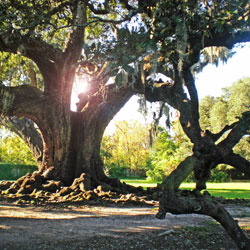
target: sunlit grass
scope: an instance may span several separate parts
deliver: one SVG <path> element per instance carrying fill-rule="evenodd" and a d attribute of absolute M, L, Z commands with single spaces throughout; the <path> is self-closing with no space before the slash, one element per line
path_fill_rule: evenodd
<path fill-rule="evenodd" d="M 145 188 L 150 187 L 156 187 L 158 182 L 146 180 L 144 179 L 121 179 L 121 181 L 123 181 L 130 185 L 132 185 L 136 187 L 141 186 Z"/>
<path fill-rule="evenodd" d="M 234 183 L 207 183 L 207 190 L 210 194 L 214 196 L 227 198 L 230 199 L 236 199 L 234 198 L 243 199 L 250 199 L 250 183 L 248 182 L 240 183 L 242 182 L 236 182 Z M 182 189 L 192 189 L 195 187 L 195 183 L 183 183 L 181 186 Z"/>
<path fill-rule="evenodd" d="M 230 199 L 236 199 L 234 198 L 243 199 L 250 199 L 250 182 L 242 182 L 244 183 L 238 182 L 231 182 L 229 183 L 207 183 L 207 190 L 210 194 L 214 196 L 227 198 Z M 122 179 L 122 181 L 124 181 L 128 184 L 135 186 L 142 186 L 143 188 L 152 187 L 156 187 L 157 183 L 158 182 L 154 182 L 141 179 L 132 180 L 126 179 Z M 195 187 L 195 183 L 184 183 L 181 185 L 181 189 L 192 189 Z"/>

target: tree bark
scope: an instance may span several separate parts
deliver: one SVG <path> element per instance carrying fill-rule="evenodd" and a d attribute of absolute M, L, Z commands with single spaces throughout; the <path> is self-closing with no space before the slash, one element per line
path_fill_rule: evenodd
<path fill-rule="evenodd" d="M 196 161 L 195 157 L 191 156 L 190 156 L 185 159 L 185 160 L 181 162 L 177 168 L 173 171 L 172 171 L 170 175 L 166 177 L 162 183 L 160 184 L 160 188 L 164 190 L 164 189 L 168 189 L 173 188 L 174 190 L 178 190 L 181 184 L 193 170 L 194 167 L 196 163 L 195 161 Z"/>

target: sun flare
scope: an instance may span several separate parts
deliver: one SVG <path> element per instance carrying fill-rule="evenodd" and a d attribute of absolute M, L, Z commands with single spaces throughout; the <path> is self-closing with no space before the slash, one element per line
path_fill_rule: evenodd
<path fill-rule="evenodd" d="M 76 104 L 77 104 L 79 100 L 78 95 L 87 91 L 88 85 L 88 78 L 82 75 L 78 76 L 76 76 L 73 86 L 71 97 L 71 109 L 72 111 L 76 111 Z"/>

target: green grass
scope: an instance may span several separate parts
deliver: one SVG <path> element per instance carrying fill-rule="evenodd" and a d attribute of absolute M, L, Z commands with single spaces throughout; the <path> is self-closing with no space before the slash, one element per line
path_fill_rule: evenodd
<path fill-rule="evenodd" d="M 250 199 L 250 182 L 232 182 L 228 183 L 207 183 L 207 190 L 210 194 L 214 196 L 227 198 L 230 199 L 236 199 L 234 198 L 243 199 Z M 154 187 L 158 184 L 156 183 L 158 182 L 148 181 L 144 179 L 131 180 L 127 179 L 122 179 L 122 181 L 124 181 L 128 184 L 135 186 L 141 186 L 145 188 L 148 187 Z M 181 185 L 181 189 L 192 189 L 195 187 L 195 183 L 184 183 Z"/>
<path fill-rule="evenodd" d="M 207 190 L 211 195 L 215 196 L 222 197 L 230 199 L 236 199 L 234 198 L 243 199 L 250 199 L 250 182 L 243 182 L 245 183 L 238 182 L 234 182 L 232 183 L 207 183 Z M 193 183 L 183 183 L 181 186 L 182 189 L 191 189 L 195 187 L 195 184 Z"/>

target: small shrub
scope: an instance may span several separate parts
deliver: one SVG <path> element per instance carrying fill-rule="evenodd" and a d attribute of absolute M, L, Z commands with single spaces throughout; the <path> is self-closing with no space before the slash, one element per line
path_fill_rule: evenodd
<path fill-rule="evenodd" d="M 128 168 L 124 166 L 116 166 L 118 165 L 112 163 L 112 164 L 109 165 L 105 165 L 105 173 L 109 176 L 115 178 L 124 178 L 128 177 Z"/>
<path fill-rule="evenodd" d="M 221 170 L 217 169 L 212 169 L 210 178 L 209 179 L 210 182 L 214 182 L 218 183 L 222 182 L 226 182 L 230 181 L 230 176 L 225 172 Z"/>
<path fill-rule="evenodd" d="M 165 169 L 160 166 L 158 166 L 154 167 L 154 168 L 147 171 L 146 174 L 148 178 L 148 180 L 155 181 L 163 181 L 165 177 L 166 179 L 166 174 Z"/>

